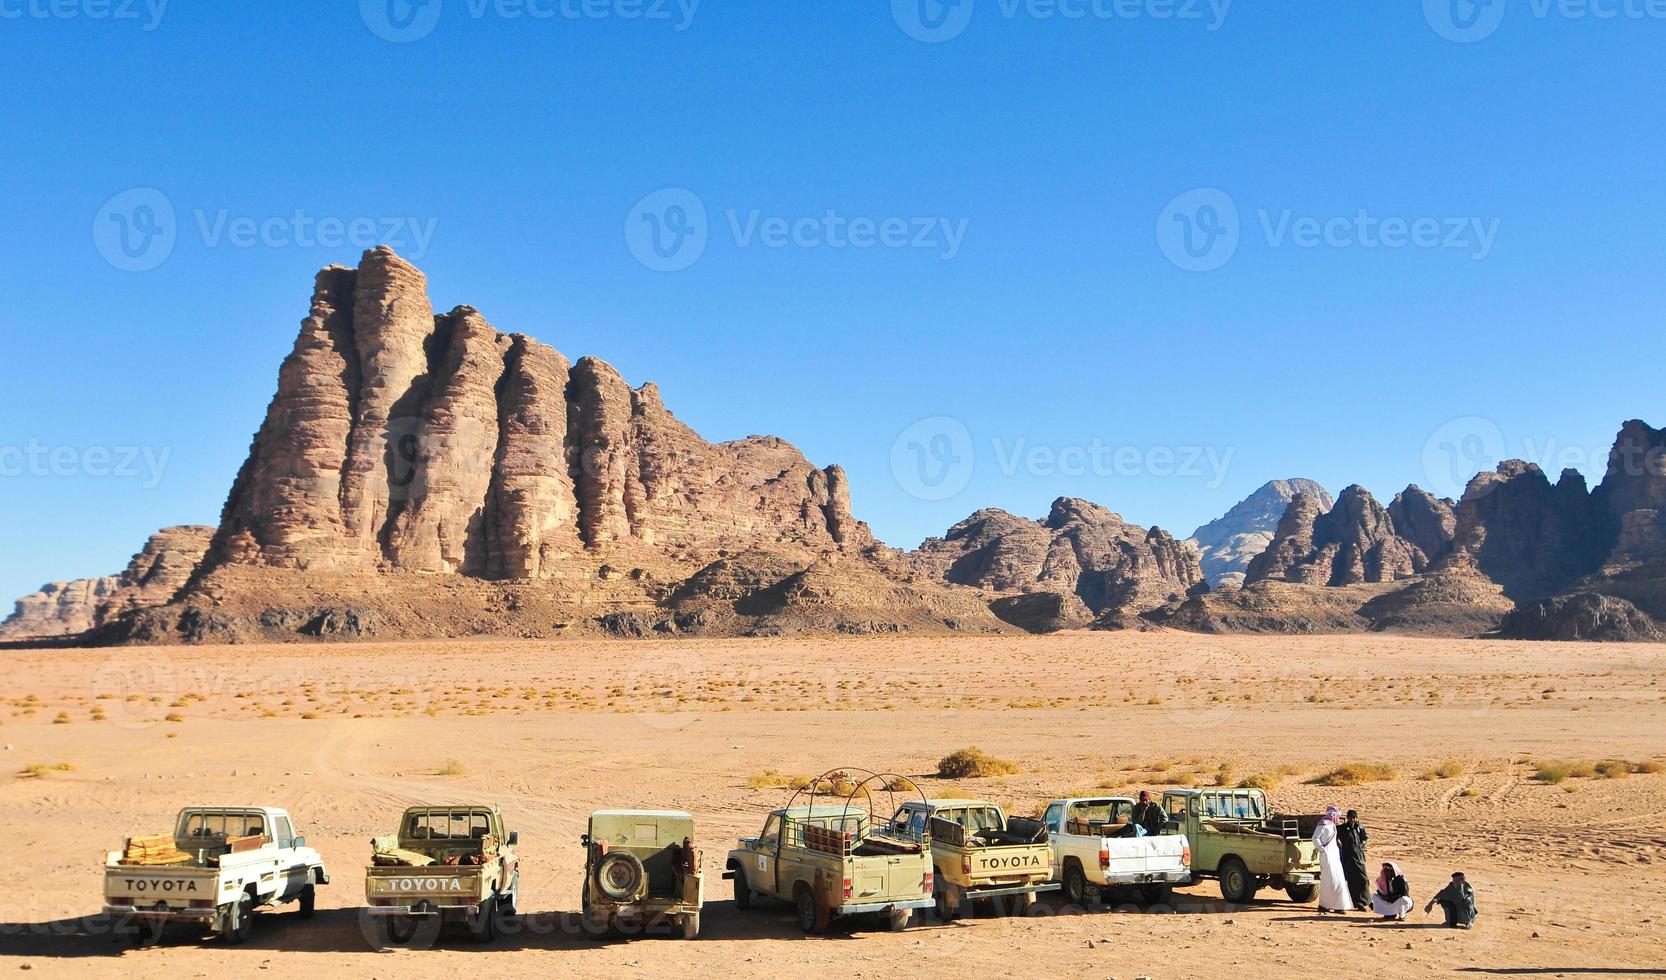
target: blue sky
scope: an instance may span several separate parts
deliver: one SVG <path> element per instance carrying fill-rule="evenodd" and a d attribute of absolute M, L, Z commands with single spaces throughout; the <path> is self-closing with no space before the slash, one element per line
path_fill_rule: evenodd
<path fill-rule="evenodd" d="M 356 260 L 365 236 L 390 237 L 429 274 L 436 307 L 472 303 L 498 326 L 612 362 L 633 382 L 656 380 L 675 413 L 715 440 L 771 432 L 850 472 L 856 511 L 889 543 L 909 547 L 984 505 L 1040 516 L 1055 495 L 1081 495 L 1185 535 L 1269 478 L 1300 475 L 1388 495 L 1412 481 L 1450 493 L 1470 468 L 1514 455 L 1591 469 L 1626 417 L 1666 421 L 1660 383 L 1666 208 L 1662 179 L 1666 28 L 1639 0 L 1560 8 L 1542 0 L 1376 4 L 974 0 L 950 7 L 868 3 L 451 0 L 389 10 L 386 0 L 247 5 L 187 0 L 0 0 L 0 185 L 6 223 L 0 380 L 0 596 L 29 592 L 45 580 L 114 572 L 157 526 L 214 520 L 270 397 L 319 266 Z"/>

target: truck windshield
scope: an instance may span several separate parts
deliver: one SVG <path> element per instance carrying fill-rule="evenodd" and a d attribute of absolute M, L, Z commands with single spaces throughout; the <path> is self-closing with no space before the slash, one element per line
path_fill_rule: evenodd
<path fill-rule="evenodd" d="M 404 834 L 408 839 L 421 840 L 478 840 L 484 838 L 489 831 L 489 814 L 477 811 L 431 811 L 414 813 L 408 816 Z"/>
<path fill-rule="evenodd" d="M 1203 816 L 1216 819 L 1239 820 L 1259 820 L 1265 816 L 1261 798 L 1251 794 L 1211 794 L 1203 798 Z"/>
<path fill-rule="evenodd" d="M 182 813 L 176 834 L 176 838 L 197 840 L 254 836 L 259 836 L 269 833 L 264 816 L 260 811 L 229 810 L 193 810 Z"/>

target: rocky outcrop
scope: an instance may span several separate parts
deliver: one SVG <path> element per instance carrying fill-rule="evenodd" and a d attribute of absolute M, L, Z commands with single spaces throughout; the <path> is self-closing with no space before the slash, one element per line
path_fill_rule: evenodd
<path fill-rule="evenodd" d="M 49 583 L 36 592 L 16 600 L 14 611 L 0 626 L 0 640 L 11 641 L 70 636 L 83 633 L 97 625 L 98 610 L 117 589 L 117 576 L 106 576 Z"/>
<path fill-rule="evenodd" d="M 1329 586 L 1390 582 L 1424 572 L 1434 563 L 1429 555 L 1414 539 L 1400 536 L 1390 510 L 1382 506 L 1363 488 L 1355 484 L 1345 489 L 1329 511 L 1321 511 L 1315 499 L 1299 494 L 1287 510 L 1268 549 L 1250 563 L 1246 575 L 1246 584 L 1269 580 Z M 1407 516 L 1408 523 L 1416 522 L 1418 536 L 1440 551 L 1440 504 L 1413 486 L 1395 499 L 1394 506 Z"/>
<path fill-rule="evenodd" d="M 1505 594 L 1517 601 L 1555 595 L 1598 568 L 1610 547 L 1583 477 L 1574 470 L 1565 471 L 1557 484 L 1552 485 L 1537 465 L 1513 459 L 1502 463 L 1497 471 L 1479 474 L 1471 481 L 1457 507 L 1454 552 L 1446 567 L 1471 568 L 1503 587 Z"/>
<path fill-rule="evenodd" d="M 1666 561 L 1666 428 L 1656 429 L 1639 420 L 1630 420 L 1622 426 L 1610 455 L 1604 479 L 1593 495 L 1593 503 L 1611 547 L 1603 561 L 1611 574 L 1617 574 L 1638 566 Z"/>
<path fill-rule="evenodd" d="M 1430 567 L 1444 559 L 1450 553 L 1456 534 L 1455 505 L 1449 500 L 1438 497 L 1412 484 L 1395 497 L 1387 509 L 1396 535 L 1410 544 L 1421 554 L 1423 568 Z"/>
<path fill-rule="evenodd" d="M 15 612 L 0 626 L 0 641 L 76 636 L 101 626 L 126 613 L 168 603 L 186 585 L 202 560 L 215 529 L 204 526 L 167 527 L 150 536 L 141 550 L 132 557 L 127 567 L 118 575 L 53 583 L 42 587 L 39 592 L 17 600 Z"/>
<path fill-rule="evenodd" d="M 1635 605 L 1622 599 L 1594 593 L 1582 592 L 1538 600 L 1525 604 L 1507 616 L 1494 636 L 1503 639 L 1623 642 L 1658 642 L 1666 639 L 1658 624 Z"/>
<path fill-rule="evenodd" d="M 1079 499 L 1058 498 L 1043 521 L 1027 520 L 998 509 L 980 510 L 953 527 L 942 539 L 929 539 L 909 557 L 921 573 L 948 583 L 970 586 L 993 593 L 1048 594 L 1058 597 L 1043 618 L 1052 623 L 1116 628 L 1132 624 L 1132 617 L 1207 589 L 1194 552 L 1165 531 L 1129 524 L 1119 515 L 1099 505 Z M 996 612 L 1034 621 L 1043 600 L 1001 603 Z"/>
<path fill-rule="evenodd" d="M 1199 551 L 1201 569 L 1212 586 L 1242 585 L 1250 562 L 1272 543 L 1278 524 L 1291 502 L 1298 494 L 1305 495 L 1317 504 L 1319 512 L 1328 511 L 1335 502 L 1329 492 L 1314 480 L 1298 479 L 1270 481 L 1227 511 L 1225 515 L 1198 528 L 1187 542 Z"/>

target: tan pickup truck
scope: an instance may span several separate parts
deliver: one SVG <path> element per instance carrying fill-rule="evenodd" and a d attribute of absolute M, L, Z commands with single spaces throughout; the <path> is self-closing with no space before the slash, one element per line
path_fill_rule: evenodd
<path fill-rule="evenodd" d="M 366 870 L 365 888 L 369 916 L 380 925 L 381 938 L 392 945 L 410 944 L 427 925 L 429 942 L 444 922 L 464 922 L 475 941 L 486 942 L 495 937 L 500 918 L 513 916 L 519 907 L 518 834 L 505 830 L 502 815 L 495 805 L 462 805 L 409 807 L 401 818 L 397 836 L 373 838 L 372 864 Z"/>
<path fill-rule="evenodd" d="M 1052 848 L 1045 825 L 1041 821 L 1008 817 L 1001 808 L 987 801 L 962 799 L 935 799 L 905 803 L 892 818 L 896 826 L 916 835 L 929 829 L 934 868 L 934 895 L 937 918 L 946 922 L 968 911 L 975 901 L 1007 899 L 1010 911 L 1021 915 L 1034 904 L 1037 894 L 1061 888 L 1053 879 Z"/>

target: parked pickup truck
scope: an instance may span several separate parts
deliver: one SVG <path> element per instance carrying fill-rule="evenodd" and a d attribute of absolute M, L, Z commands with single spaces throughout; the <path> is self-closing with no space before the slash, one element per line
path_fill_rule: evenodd
<path fill-rule="evenodd" d="M 892 818 L 896 828 L 918 837 L 929 828 L 933 864 L 935 909 L 940 920 L 949 921 L 969 909 L 974 901 L 1011 898 L 1011 912 L 1022 914 L 1032 906 L 1038 893 L 1058 890 L 1060 885 L 1053 881 L 1053 849 L 1045 826 L 1041 821 L 1009 817 L 995 804 L 980 800 L 942 799 L 906 802 Z"/>
<path fill-rule="evenodd" d="M 1293 902 L 1311 902 L 1318 892 L 1319 862 L 1311 837 L 1319 816 L 1272 814 L 1265 794 L 1260 789 L 1171 789 L 1164 793 L 1163 807 L 1173 827 L 1180 829 L 1192 846 L 1192 872 L 1198 878 L 1218 878 L 1223 899 L 1233 903 L 1248 903 L 1263 886 L 1282 888 Z"/>
<path fill-rule="evenodd" d="M 1130 819 L 1135 801 L 1125 797 L 1054 799 L 1045 809 L 1043 819 L 1052 841 L 1055 872 L 1062 884 L 1065 901 L 1081 906 L 1090 898 L 1117 888 L 1138 888 L 1144 901 L 1151 905 L 1168 901 L 1173 886 L 1190 882 L 1190 849 L 1187 838 L 1176 833 L 1142 837 Z"/>
<path fill-rule="evenodd" d="M 518 834 L 506 831 L 499 808 L 476 803 L 444 806 L 415 806 L 404 811 L 396 836 L 373 838 L 372 864 L 366 869 L 365 888 L 369 915 L 379 924 L 382 939 L 393 944 L 409 944 L 425 924 L 437 935 L 439 925 L 462 921 L 476 941 L 487 942 L 494 938 L 500 918 L 513 916 L 519 907 Z"/>
<path fill-rule="evenodd" d="M 591 813 L 587 832 L 581 840 L 586 850 L 584 889 L 582 899 L 586 928 L 595 936 L 618 924 L 668 922 L 678 927 L 684 939 L 694 939 L 699 934 L 703 892 L 700 851 L 694 846 L 694 819 L 683 811 L 633 810 L 604 810 Z"/>
<path fill-rule="evenodd" d="M 868 786 L 896 785 L 902 778 L 873 776 L 853 784 L 843 771 L 828 773 L 812 783 L 812 787 L 855 785 L 842 802 L 820 802 L 813 788 L 805 805 L 793 805 L 806 794 L 796 794 L 787 807 L 770 811 L 758 836 L 741 838 L 738 847 L 728 853 L 724 877 L 732 879 L 737 908 L 750 909 L 757 895 L 784 900 L 794 904 L 799 925 L 807 933 L 823 933 L 833 918 L 868 913 L 883 915 L 893 931 L 905 929 L 915 910 L 934 905 L 930 831 L 917 834 L 874 819 Z"/>
<path fill-rule="evenodd" d="M 315 905 L 315 887 L 329 881 L 322 857 L 297 834 L 285 809 L 234 805 L 230 807 L 187 807 L 179 813 L 172 835 L 129 838 L 124 849 L 106 854 L 105 912 L 159 932 L 164 925 L 177 921 L 196 922 L 220 934 L 228 943 L 243 943 L 252 933 L 255 909 L 290 901 L 298 902 L 302 918 L 311 918 Z"/>

